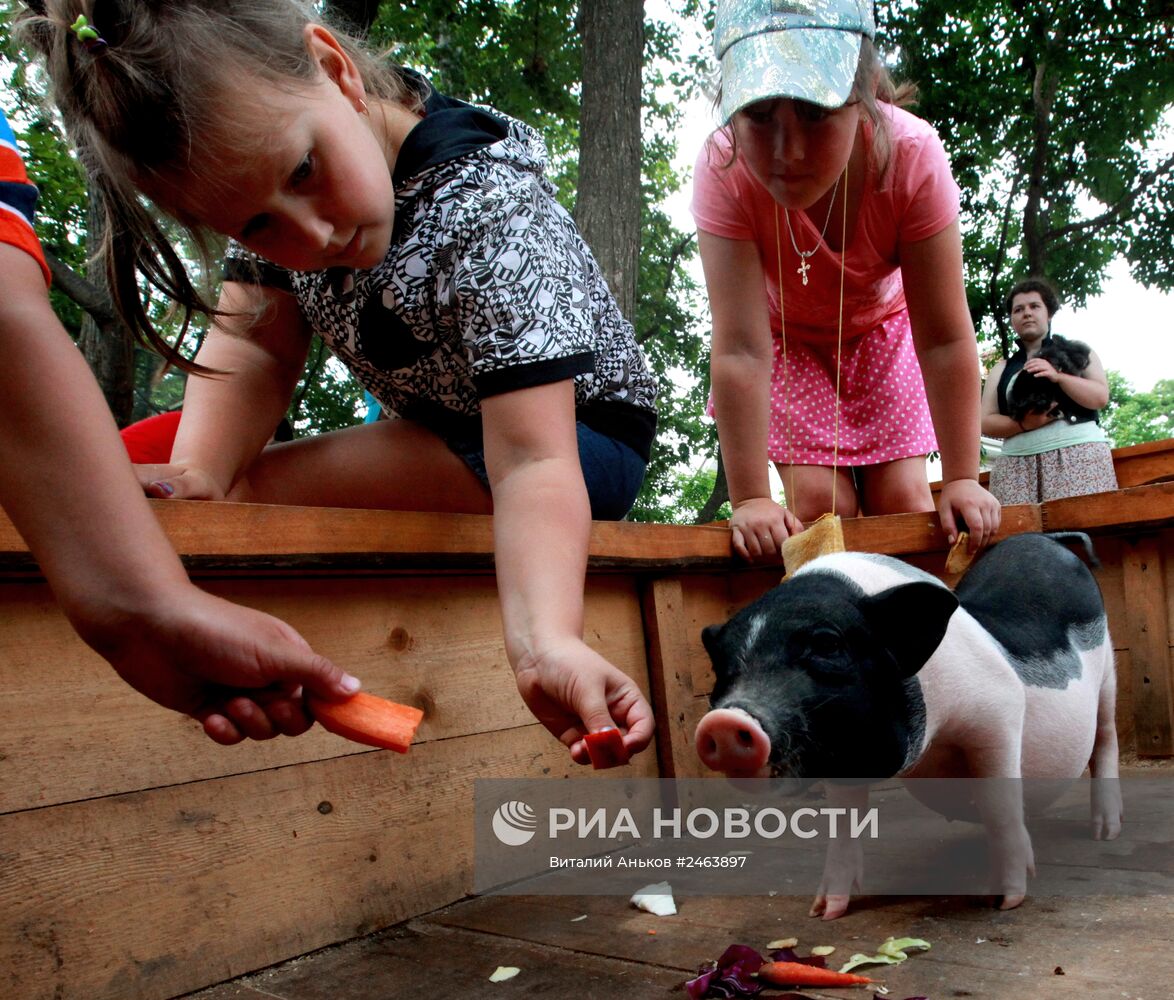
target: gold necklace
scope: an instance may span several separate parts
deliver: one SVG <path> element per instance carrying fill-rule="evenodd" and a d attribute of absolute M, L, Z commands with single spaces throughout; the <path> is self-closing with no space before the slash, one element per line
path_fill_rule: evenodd
<path fill-rule="evenodd" d="M 808 272 L 811 266 L 808 261 L 818 250 L 823 243 L 829 224 L 840 179 L 839 175 L 833 187 L 832 196 L 823 228 L 815 247 L 807 251 L 800 250 L 797 245 L 789 217 L 789 211 L 784 209 L 786 225 L 794 251 L 800 258 L 801 262 L 796 271 L 801 277 L 804 287 L 808 284 Z"/>
<path fill-rule="evenodd" d="M 838 469 L 839 421 L 841 396 L 840 383 L 843 335 L 844 291 L 846 271 L 846 248 L 841 253 L 835 373 L 833 449 L 833 472 L 831 500 L 833 518 L 835 516 Z M 793 441 L 791 430 L 790 384 L 787 363 L 787 346 L 783 278 L 782 272 L 780 228 L 778 224 L 778 203 L 774 202 L 774 223 L 776 242 L 776 258 L 778 269 L 778 281 L 781 347 L 785 393 L 785 407 L 787 414 L 788 464 L 794 485 L 794 466 Z M 847 207 L 846 198 L 842 214 L 841 246 L 845 248 Z M 800 269 L 805 285 L 807 280 L 802 268 L 806 263 L 805 259 Z M 825 220 L 824 234 L 829 225 Z M 841 177 L 846 179 L 846 167 Z"/>

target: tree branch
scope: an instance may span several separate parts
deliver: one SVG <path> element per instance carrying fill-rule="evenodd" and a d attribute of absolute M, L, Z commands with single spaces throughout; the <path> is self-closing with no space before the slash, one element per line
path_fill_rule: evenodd
<path fill-rule="evenodd" d="M 696 233 L 690 233 L 685 235 L 674 244 L 667 259 L 665 280 L 663 286 L 663 297 L 668 298 L 673 282 L 678 262 L 696 238 Z M 660 329 L 659 323 L 641 332 L 637 332 L 636 338 L 638 344 L 642 344 L 653 337 Z"/>
<path fill-rule="evenodd" d="M 99 327 L 105 328 L 118 322 L 119 318 L 115 312 L 109 298 L 95 286 L 46 249 L 44 255 L 57 288 L 81 308 L 91 315 Z"/>
<path fill-rule="evenodd" d="M 1142 175 L 1137 185 L 1123 196 L 1105 212 L 1095 218 L 1069 224 L 1058 229 L 1050 231 L 1043 237 L 1045 242 L 1053 242 L 1074 233 L 1081 234 L 1074 242 L 1078 242 L 1090 238 L 1098 231 L 1122 216 L 1140 194 L 1161 177 L 1174 170 L 1174 155 L 1152 170 Z"/>
<path fill-rule="evenodd" d="M 988 287 L 988 302 L 995 320 L 1003 358 L 1009 357 L 1009 341 L 1002 306 L 1002 299 L 998 292 L 998 278 L 1004 261 L 1013 205 L 1023 176 L 1022 172 L 1018 172 L 1014 177 L 1010 193 L 1005 206 L 998 245 Z"/>
<path fill-rule="evenodd" d="M 696 238 L 696 232 L 686 234 L 673 246 L 667 262 L 666 277 L 663 288 L 663 293 L 667 297 L 671 289 L 677 266 L 679 260 L 690 247 Z"/>

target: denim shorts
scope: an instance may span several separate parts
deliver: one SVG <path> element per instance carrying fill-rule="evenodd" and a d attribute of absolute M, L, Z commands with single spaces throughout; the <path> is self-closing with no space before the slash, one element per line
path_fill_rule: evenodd
<path fill-rule="evenodd" d="M 576 425 L 580 462 L 589 499 L 592 520 L 620 520 L 628 513 L 642 485 L 647 464 L 641 456 L 627 445 L 578 421 Z M 447 446 L 463 460 L 485 485 L 489 485 L 482 444 L 446 439 Z"/>

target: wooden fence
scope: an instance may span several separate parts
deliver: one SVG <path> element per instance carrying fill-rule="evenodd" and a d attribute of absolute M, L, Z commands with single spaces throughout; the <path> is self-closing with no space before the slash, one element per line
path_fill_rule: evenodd
<path fill-rule="evenodd" d="M 285 618 L 321 652 L 362 677 L 367 689 L 426 710 L 418 741 L 407 756 L 365 749 L 318 730 L 297 738 L 221 749 L 203 737 L 197 724 L 152 704 L 127 686 L 72 633 L 12 525 L 0 522 L 0 993 L 23 1000 L 166 998 L 384 927 L 459 899 L 471 889 L 473 781 L 484 776 L 611 778 L 571 765 L 564 749 L 534 722 L 518 696 L 503 649 L 492 570 L 490 518 L 168 501 L 154 504 L 161 521 L 194 576 L 207 590 Z M 713 680 L 698 634 L 777 582 L 779 567 L 748 569 L 730 561 L 725 528 L 600 523 L 593 530 L 586 601 L 586 639 L 643 687 L 658 713 L 657 746 L 635 760 L 624 776 L 699 776 L 691 738 Z M 1120 673 L 1119 726 L 1124 744 L 1144 755 L 1174 755 L 1174 587 L 1174 483 L 1159 483 L 1109 494 L 1004 510 L 1003 532 L 1078 529 L 1092 534 L 1104 565 L 1098 574 L 1109 612 Z M 943 569 L 946 546 L 934 515 L 910 514 L 846 522 L 848 547 L 897 555 L 936 573 Z"/>

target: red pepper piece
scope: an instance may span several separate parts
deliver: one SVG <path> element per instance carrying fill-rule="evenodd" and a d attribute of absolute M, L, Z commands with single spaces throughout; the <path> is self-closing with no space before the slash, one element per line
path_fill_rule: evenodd
<path fill-rule="evenodd" d="M 584 737 L 588 754 L 594 769 L 604 769 L 628 763 L 629 755 L 624 745 L 622 735 L 616 727 L 607 727 L 595 732 L 589 733 Z"/>

